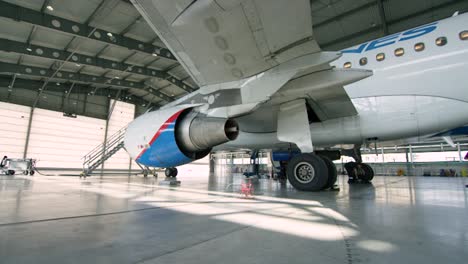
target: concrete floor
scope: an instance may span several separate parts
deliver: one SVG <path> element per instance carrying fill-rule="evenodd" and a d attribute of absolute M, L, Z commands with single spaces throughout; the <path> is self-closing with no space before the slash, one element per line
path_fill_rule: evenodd
<path fill-rule="evenodd" d="M 301 193 L 289 186 L 282 186 L 275 181 L 263 180 L 256 184 L 255 199 L 240 199 L 236 191 L 239 187 L 241 176 L 179 177 L 182 183 L 181 187 L 170 189 L 161 186 L 152 178 L 116 176 L 94 177 L 82 181 L 76 177 L 14 176 L 0 176 L 0 263 L 201 263 L 205 264 L 214 263 L 384 263 L 468 263 L 468 196 L 467 179 L 430 177 L 376 177 L 371 185 L 347 185 L 344 177 L 339 177 L 340 192 Z"/>

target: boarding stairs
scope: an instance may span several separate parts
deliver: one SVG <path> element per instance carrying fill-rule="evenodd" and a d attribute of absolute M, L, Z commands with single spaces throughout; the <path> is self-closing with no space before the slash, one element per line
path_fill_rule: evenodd
<path fill-rule="evenodd" d="M 94 170 L 100 166 L 117 152 L 124 147 L 124 140 L 125 134 L 127 127 L 124 127 L 111 136 L 104 142 L 97 146 L 83 157 L 83 175 L 86 176 L 91 174 Z"/>

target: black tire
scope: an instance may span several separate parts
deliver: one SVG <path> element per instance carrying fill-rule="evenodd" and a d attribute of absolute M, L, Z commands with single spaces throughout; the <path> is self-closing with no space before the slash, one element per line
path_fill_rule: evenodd
<path fill-rule="evenodd" d="M 371 166 L 367 165 L 369 164 L 361 163 L 363 164 L 359 164 L 359 165 L 364 172 L 363 174 L 359 175 L 359 179 L 369 182 L 372 181 L 372 180 L 374 176 L 374 172 Z"/>
<path fill-rule="evenodd" d="M 172 172 L 171 176 L 174 177 L 176 177 L 178 173 L 178 172 L 177 168 L 172 168 Z"/>
<path fill-rule="evenodd" d="M 356 182 L 357 178 L 357 163 L 355 162 L 349 162 L 344 165 L 346 172 L 348 176 L 348 183 L 352 183 Z"/>
<path fill-rule="evenodd" d="M 31 176 L 35 174 L 35 171 L 33 170 L 31 170 L 30 173 Z"/>
<path fill-rule="evenodd" d="M 287 167 L 287 176 L 289 181 L 296 189 L 304 191 L 318 191 L 322 190 L 328 181 L 328 171 L 327 166 L 324 160 L 318 156 L 312 153 L 305 153 L 297 155 L 291 159 Z"/>
<path fill-rule="evenodd" d="M 319 156 L 322 158 L 326 165 L 328 170 L 328 177 L 327 184 L 322 188 L 325 189 L 332 188 L 334 185 L 337 179 L 337 170 L 335 165 L 332 160 L 327 157 L 323 156 Z"/>
<path fill-rule="evenodd" d="M 172 168 L 166 168 L 165 171 L 165 176 L 167 177 L 171 177 L 172 175 Z"/>
<path fill-rule="evenodd" d="M 28 175 L 28 171 L 23 171 L 23 175 Z"/>

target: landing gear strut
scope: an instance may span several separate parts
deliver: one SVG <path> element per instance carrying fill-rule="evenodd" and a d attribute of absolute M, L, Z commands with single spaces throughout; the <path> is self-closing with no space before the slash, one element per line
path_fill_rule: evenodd
<path fill-rule="evenodd" d="M 173 167 L 171 168 L 167 168 L 165 169 L 165 173 L 166 177 L 176 177 L 178 173 L 178 172 L 177 168 Z"/>
<path fill-rule="evenodd" d="M 344 165 L 349 178 L 347 182 L 351 184 L 360 181 L 364 183 L 368 183 L 372 180 L 374 176 L 374 172 L 372 168 L 367 164 L 362 162 L 362 158 L 360 150 L 360 146 L 355 146 L 355 148 L 343 153 L 344 154 L 351 157 L 355 159 L 356 162 L 349 162 Z"/>

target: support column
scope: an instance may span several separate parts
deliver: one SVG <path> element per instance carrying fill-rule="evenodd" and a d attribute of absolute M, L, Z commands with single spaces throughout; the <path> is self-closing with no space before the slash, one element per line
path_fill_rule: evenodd
<path fill-rule="evenodd" d="M 214 157 L 212 153 L 210 153 L 209 156 L 209 172 L 210 174 L 214 174 L 215 170 L 215 162 Z"/>
<path fill-rule="evenodd" d="M 28 150 L 30 138 L 30 135 L 32 123 L 34 112 L 35 107 L 31 107 L 30 114 L 28 122 L 27 132 L 26 137 L 24 149 L 23 154 L 23 158 L 26 159 L 28 154 Z"/>
<path fill-rule="evenodd" d="M 411 173 L 412 177 L 414 173 L 413 170 L 414 166 L 413 161 L 413 156 L 412 145 L 411 144 L 409 145 L 410 159 Z"/>
<path fill-rule="evenodd" d="M 382 146 L 381 151 L 382 159 L 382 163 L 385 163 L 384 153 L 384 149 Z"/>
<path fill-rule="evenodd" d="M 463 162 L 463 159 L 461 151 L 460 143 L 458 141 L 457 144 L 457 149 L 459 157 L 459 162 Z"/>

